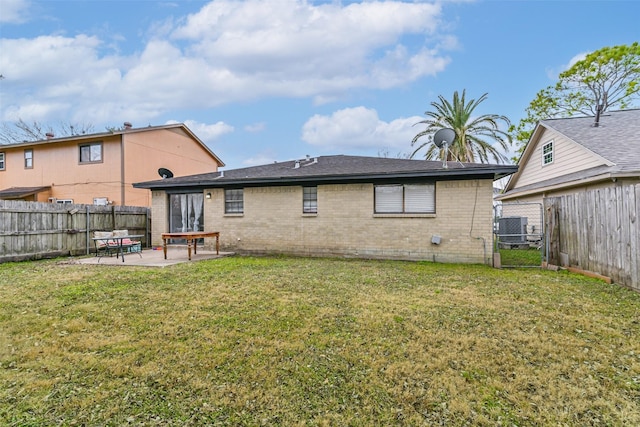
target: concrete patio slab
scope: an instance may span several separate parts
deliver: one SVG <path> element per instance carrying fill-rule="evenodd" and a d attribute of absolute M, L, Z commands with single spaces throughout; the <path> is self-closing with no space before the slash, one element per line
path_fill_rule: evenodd
<path fill-rule="evenodd" d="M 94 255 L 75 258 L 69 261 L 70 263 L 117 266 L 134 266 L 157 267 L 164 267 L 181 263 L 190 262 L 195 262 L 205 260 L 215 259 L 234 255 L 234 252 L 221 252 L 217 255 L 215 251 L 210 251 L 199 248 L 197 254 L 192 254 L 191 261 L 188 258 L 187 246 L 173 245 L 168 248 L 167 255 L 167 259 L 164 259 L 163 249 L 145 249 L 140 253 L 129 253 L 124 255 L 124 262 L 120 257 L 110 256 L 97 257 Z"/>

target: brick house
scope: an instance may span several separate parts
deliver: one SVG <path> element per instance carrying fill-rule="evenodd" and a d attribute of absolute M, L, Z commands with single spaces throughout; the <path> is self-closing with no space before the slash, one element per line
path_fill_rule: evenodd
<path fill-rule="evenodd" d="M 50 134 L 46 140 L 6 145 L 0 145 L 0 199 L 8 199 L 43 202 L 92 204 L 111 204 L 135 206 L 151 206 L 151 199 L 149 191 L 133 188 L 131 183 L 159 178 L 159 173 L 169 171 L 176 176 L 215 171 L 224 164 L 185 124 L 176 124 L 135 128 L 126 122 L 123 129 L 111 132 L 77 135 L 56 138 Z"/>
<path fill-rule="evenodd" d="M 169 231 L 219 231 L 221 249 L 248 254 L 278 253 L 311 256 L 341 256 L 490 264 L 492 260 L 493 180 L 516 172 L 518 166 L 450 163 L 445 168 L 441 162 L 337 155 L 325 156 L 211 173 L 137 183 L 133 187 L 152 190 L 152 244 L 161 245 L 161 233 Z"/>

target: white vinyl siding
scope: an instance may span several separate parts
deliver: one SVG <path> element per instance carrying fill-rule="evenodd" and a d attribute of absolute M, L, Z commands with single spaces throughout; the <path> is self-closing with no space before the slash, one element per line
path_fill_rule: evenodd
<path fill-rule="evenodd" d="M 585 148 L 562 135 L 552 130 L 547 130 L 541 136 L 538 142 L 532 141 L 530 143 L 537 143 L 537 145 L 526 162 L 520 164 L 521 171 L 516 184 L 515 182 L 516 187 L 521 187 L 594 167 L 601 165 L 606 164 L 606 161 Z M 553 153 L 554 158 L 553 163 L 545 165 L 541 162 L 543 145 L 551 140 L 554 142 Z"/>
<path fill-rule="evenodd" d="M 403 213 L 407 214 L 416 213 L 435 213 L 435 184 L 407 184 L 405 185 L 384 185 L 375 187 L 375 213 Z"/>

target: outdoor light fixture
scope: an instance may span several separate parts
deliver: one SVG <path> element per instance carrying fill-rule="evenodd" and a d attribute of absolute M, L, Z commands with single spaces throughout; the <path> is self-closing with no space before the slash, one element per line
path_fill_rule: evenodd
<path fill-rule="evenodd" d="M 211 199 L 211 194 L 209 191 L 207 194 L 206 192 L 206 197 L 207 199 Z"/>

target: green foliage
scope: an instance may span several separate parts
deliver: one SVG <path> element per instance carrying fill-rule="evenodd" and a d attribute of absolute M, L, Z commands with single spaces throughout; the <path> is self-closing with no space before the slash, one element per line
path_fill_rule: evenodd
<path fill-rule="evenodd" d="M 541 120 L 579 115 L 596 115 L 598 107 L 601 113 L 613 109 L 625 109 L 631 107 L 640 97 L 640 43 L 634 42 L 634 44 L 606 47 L 591 53 L 560 74 L 557 83 L 538 92 L 535 98 L 525 111 L 526 115 L 517 126 L 511 126 L 509 130 L 513 139 L 518 143 L 520 154 L 524 149 L 536 124 Z"/>
<path fill-rule="evenodd" d="M 456 90 L 453 95 L 453 101 L 450 102 L 440 95 L 439 102 L 430 103 L 436 110 L 424 112 L 428 118 L 416 124 L 426 124 L 426 129 L 420 132 L 413 138 L 411 145 L 414 146 L 421 138 L 426 137 L 427 141 L 418 145 L 410 156 L 411 159 L 423 148 L 427 148 L 424 156 L 426 160 L 444 159 L 445 152 L 430 142 L 433 136 L 441 128 L 449 128 L 454 130 L 456 137 L 453 143 L 447 151 L 446 161 L 457 160 L 464 162 L 477 162 L 486 163 L 491 158 L 500 164 L 508 159 L 494 147 L 491 142 L 497 142 L 502 149 L 506 151 L 511 142 L 511 135 L 499 129 L 500 121 L 510 125 L 509 119 L 505 116 L 490 114 L 473 117 L 475 108 L 488 97 L 484 93 L 478 100 L 472 99 L 466 103 L 464 89 L 461 97 Z"/>

